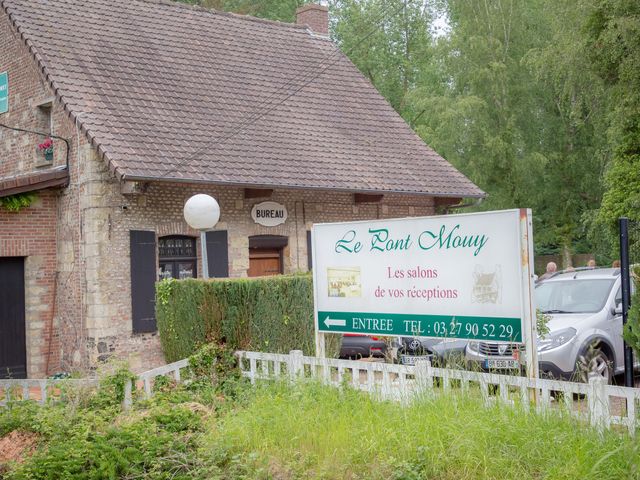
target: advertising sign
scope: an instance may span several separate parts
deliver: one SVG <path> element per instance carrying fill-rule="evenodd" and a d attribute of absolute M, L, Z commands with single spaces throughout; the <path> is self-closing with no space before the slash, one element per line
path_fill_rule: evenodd
<path fill-rule="evenodd" d="M 314 287 L 317 332 L 374 334 L 486 340 L 496 342 L 523 343 L 527 326 L 524 321 L 531 317 L 531 243 L 529 233 L 530 211 L 522 209 L 457 215 L 367 221 L 314 225 L 312 234 Z"/>
<path fill-rule="evenodd" d="M 1 72 L 0 75 L 0 114 L 8 112 L 8 93 L 9 95 L 8 86 L 8 72 Z"/>

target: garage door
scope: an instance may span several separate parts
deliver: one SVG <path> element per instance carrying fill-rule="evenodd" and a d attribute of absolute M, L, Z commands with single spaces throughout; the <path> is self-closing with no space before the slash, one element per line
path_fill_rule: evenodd
<path fill-rule="evenodd" d="M 24 257 L 0 257 L 0 378 L 26 378 L 27 374 L 26 367 L 25 307 L 24 274 Z"/>

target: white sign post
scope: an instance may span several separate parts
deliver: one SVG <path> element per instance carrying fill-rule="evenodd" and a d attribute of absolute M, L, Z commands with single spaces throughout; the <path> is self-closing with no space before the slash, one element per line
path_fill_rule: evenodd
<path fill-rule="evenodd" d="M 478 340 L 491 342 L 525 344 L 529 376 L 537 376 L 535 309 L 532 301 L 533 287 L 533 260 L 530 210 L 521 209 L 457 215 L 380 220 L 314 225 L 312 234 L 316 340 L 317 356 L 325 356 L 324 333 L 356 333 L 389 336 L 413 336 Z"/>

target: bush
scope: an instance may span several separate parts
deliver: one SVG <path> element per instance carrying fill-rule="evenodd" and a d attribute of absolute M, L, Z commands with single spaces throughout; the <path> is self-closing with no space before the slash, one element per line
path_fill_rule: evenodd
<path fill-rule="evenodd" d="M 8 464 L 0 477 L 8 480 L 37 479 L 82 479 L 91 480 L 137 478 L 158 480 L 204 478 L 223 478 L 216 463 L 226 461 L 218 455 L 215 461 L 209 457 L 198 457 L 199 440 L 211 414 L 211 408 L 193 401 L 204 395 L 210 397 L 205 387 L 188 392 L 177 387 L 169 391 L 157 394 L 150 400 L 138 403 L 133 410 L 124 413 L 120 407 L 123 385 L 132 374 L 120 366 L 101 380 L 99 390 L 90 394 L 85 402 L 79 404 L 64 402 L 41 406 L 30 401 L 13 403 L 7 409 L 0 409 L 0 437 L 14 430 L 38 433 L 39 443 L 37 450 L 24 458 L 24 462 Z"/>
<path fill-rule="evenodd" d="M 93 418 L 86 410 L 74 417 L 74 422 L 83 428 L 71 428 L 70 422 L 58 426 L 67 430 L 53 436 L 31 457 L 22 465 L 17 465 L 7 479 L 58 479 L 62 478 L 95 479 L 142 478 L 159 479 L 194 479 L 193 471 L 205 466 L 205 462 L 196 457 L 198 432 L 202 427 L 202 420 L 197 414 L 183 406 L 163 407 L 153 407 L 148 414 L 130 418 L 111 417 L 103 410 L 100 415 L 102 421 L 110 419 L 113 423 L 96 428 L 92 422 Z"/>
<path fill-rule="evenodd" d="M 158 283 L 156 290 L 156 314 L 159 333 L 166 361 L 170 362 L 190 356 L 200 345 L 210 342 L 223 343 L 234 349 L 287 353 L 298 348 L 307 354 L 314 354 L 313 287 L 311 276 L 307 274 L 250 279 L 188 280 L 165 280 Z M 329 338 L 327 352 L 336 352 L 337 338 Z"/>
<path fill-rule="evenodd" d="M 627 324 L 624 326 L 623 335 L 624 339 L 627 343 L 634 351 L 636 355 L 640 356 L 640 285 L 639 281 L 640 277 L 640 267 L 635 265 L 631 273 L 636 285 L 636 289 L 631 299 L 631 307 L 628 312 Z"/>

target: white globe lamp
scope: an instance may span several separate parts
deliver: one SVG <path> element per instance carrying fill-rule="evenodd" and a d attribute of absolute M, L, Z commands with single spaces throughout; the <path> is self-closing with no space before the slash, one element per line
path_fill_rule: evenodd
<path fill-rule="evenodd" d="M 203 267 L 202 270 L 204 279 L 209 278 L 208 271 L 208 264 L 206 244 L 206 231 L 213 229 L 217 223 L 220 217 L 220 208 L 218 202 L 211 196 L 204 194 L 196 194 L 186 201 L 183 212 L 185 219 L 189 226 L 201 232 L 201 243 Z"/>

